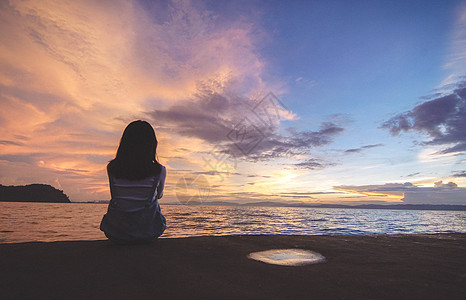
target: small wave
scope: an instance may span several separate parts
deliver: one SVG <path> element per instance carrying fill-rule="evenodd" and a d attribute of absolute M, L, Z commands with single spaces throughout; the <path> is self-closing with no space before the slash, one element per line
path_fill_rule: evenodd
<path fill-rule="evenodd" d="M 209 218 L 205 217 L 192 217 L 194 218 L 190 219 L 190 221 L 199 222 L 203 222 L 210 221 Z"/>
<path fill-rule="evenodd" d="M 38 233 L 43 234 L 56 234 L 59 232 L 52 230 L 47 230 L 45 231 L 38 231 Z"/>
<path fill-rule="evenodd" d="M 71 237 L 71 235 L 67 234 L 61 234 L 57 235 L 57 237 Z"/>
<path fill-rule="evenodd" d="M 240 221 L 238 222 L 233 222 L 232 225 L 251 225 L 262 224 L 262 222 L 258 221 Z"/>

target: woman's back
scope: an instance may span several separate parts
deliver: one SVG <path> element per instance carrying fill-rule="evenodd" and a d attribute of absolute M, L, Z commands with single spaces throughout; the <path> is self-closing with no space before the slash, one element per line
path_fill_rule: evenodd
<path fill-rule="evenodd" d="M 129 212 L 137 211 L 143 209 L 146 205 L 150 205 L 154 200 L 155 202 L 156 190 L 160 176 L 154 176 L 139 180 L 132 180 L 116 178 L 109 173 L 110 188 L 111 192 L 111 204 L 114 209 L 118 209 L 122 211 Z"/>
<path fill-rule="evenodd" d="M 107 166 L 111 195 L 111 199 L 107 211 L 102 220 L 100 228 L 110 240 L 125 243 L 148 241 L 161 235 L 166 228 L 166 220 L 162 214 L 158 201 L 163 195 L 166 173 L 166 169 L 156 159 L 157 140 L 153 128 L 148 122 L 138 120 L 131 123 L 124 130 L 116 156 Z"/>

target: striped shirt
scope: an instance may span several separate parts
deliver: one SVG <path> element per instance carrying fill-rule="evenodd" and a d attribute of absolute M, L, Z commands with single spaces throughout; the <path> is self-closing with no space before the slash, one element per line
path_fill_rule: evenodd
<path fill-rule="evenodd" d="M 132 212 L 141 210 L 148 205 L 155 203 L 158 205 L 158 199 L 162 198 L 166 175 L 166 169 L 163 165 L 159 175 L 154 176 L 140 180 L 132 180 L 116 178 L 109 173 L 109 177 L 111 197 L 112 198 L 110 204 L 112 208 L 127 212 Z"/>

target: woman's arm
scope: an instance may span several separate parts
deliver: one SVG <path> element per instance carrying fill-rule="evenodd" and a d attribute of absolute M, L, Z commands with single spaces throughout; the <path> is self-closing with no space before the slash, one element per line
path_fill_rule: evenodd
<path fill-rule="evenodd" d="M 156 199 L 159 199 L 163 197 L 163 193 L 165 182 L 167 172 L 165 167 L 163 166 L 162 166 L 159 183 L 157 189 L 157 194 Z"/>

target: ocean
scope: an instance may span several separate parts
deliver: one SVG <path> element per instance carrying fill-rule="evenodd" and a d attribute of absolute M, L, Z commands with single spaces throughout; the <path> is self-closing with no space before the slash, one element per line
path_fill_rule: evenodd
<path fill-rule="evenodd" d="M 315 208 L 263 207 L 207 206 L 169 205 L 161 203 L 162 211 L 166 217 L 168 228 L 161 238 L 172 238 L 196 236 L 279 234 L 298 235 L 411 234 L 466 232 L 466 211 L 395 210 L 379 209 Z M 99 229 L 100 221 L 107 208 L 107 204 L 67 203 L 60 204 L 50 203 L 20 203 L 0 202 L 0 243 L 12 243 L 42 241 L 98 240 L 107 239 Z"/>

